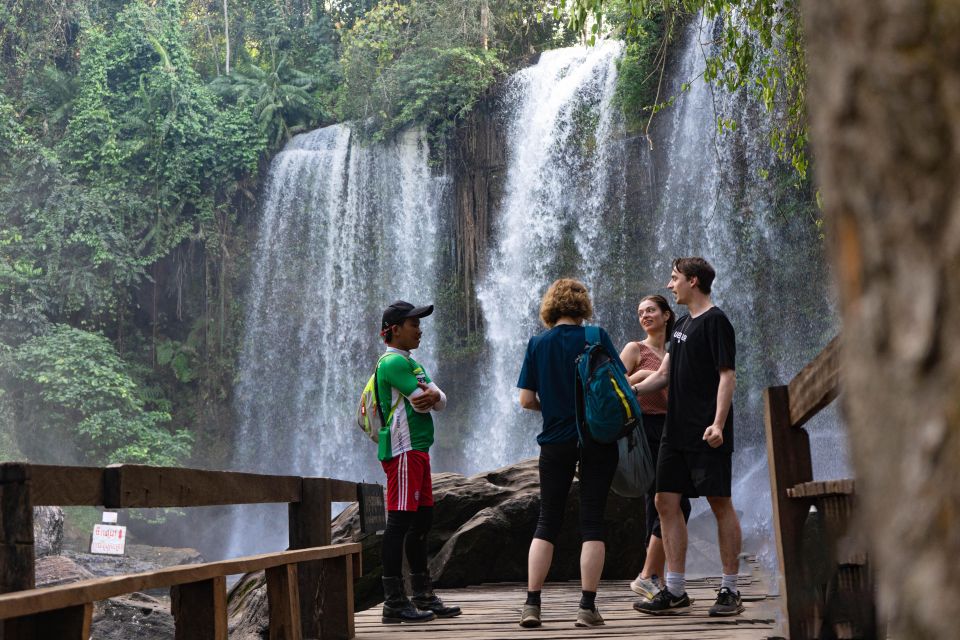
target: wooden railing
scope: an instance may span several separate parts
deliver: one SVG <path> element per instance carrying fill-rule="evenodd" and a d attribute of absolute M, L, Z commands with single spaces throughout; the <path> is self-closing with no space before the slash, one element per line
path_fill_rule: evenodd
<path fill-rule="evenodd" d="M 0 594 L 0 617 L 3 621 L 4 638 L 80 638 L 90 618 L 91 602 L 144 588 L 172 586 L 173 606 L 179 638 L 226 638 L 225 575 L 266 568 L 270 594 L 271 638 L 353 638 L 353 580 L 359 576 L 360 545 L 331 545 L 331 502 L 356 502 L 365 485 L 335 479 L 269 475 L 130 465 L 99 468 L 2 463 L 0 473 Z M 288 502 L 289 551 L 71 584 L 34 590 L 33 506 L 102 506 L 113 509 L 130 508 L 183 507 Z M 70 635 L 49 631 L 70 628 Z M 47 630 L 38 636 L 33 630 L 38 627 Z M 290 626 L 295 613 L 300 624 Z M 194 615 L 196 607 L 207 613 Z"/>
<path fill-rule="evenodd" d="M 814 481 L 809 436 L 802 426 L 837 397 L 839 389 L 839 335 L 785 386 L 768 387 L 765 391 L 765 426 L 774 520 L 781 581 L 781 605 L 793 640 L 820 637 L 825 626 L 830 626 L 829 637 L 849 638 L 872 637 L 874 622 L 873 596 L 866 555 L 846 538 L 854 496 L 854 480 Z"/>

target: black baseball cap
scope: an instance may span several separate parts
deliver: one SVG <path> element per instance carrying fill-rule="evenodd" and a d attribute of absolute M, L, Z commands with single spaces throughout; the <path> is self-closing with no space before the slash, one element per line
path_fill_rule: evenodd
<path fill-rule="evenodd" d="M 420 318 L 428 316 L 432 314 L 434 309 L 433 305 L 416 307 L 407 301 L 397 300 L 385 309 L 382 316 L 381 332 L 385 331 L 394 325 L 402 324 L 405 319 L 412 318 Z"/>

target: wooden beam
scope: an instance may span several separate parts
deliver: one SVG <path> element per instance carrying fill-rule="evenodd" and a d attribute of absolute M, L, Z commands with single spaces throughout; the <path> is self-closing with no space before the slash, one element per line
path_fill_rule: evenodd
<path fill-rule="evenodd" d="M 322 560 L 322 587 L 320 591 L 322 597 L 320 607 L 322 614 L 320 619 L 321 633 L 319 637 L 332 640 L 349 640 L 355 636 L 354 617 L 354 587 L 353 564 L 349 556 Z"/>
<path fill-rule="evenodd" d="M 30 466 L 24 463 L 2 463 L 0 467 L 0 593 L 14 592 L 33 588 L 35 567 L 33 527 L 33 513 L 31 495 Z"/>
<path fill-rule="evenodd" d="M 32 497 L 34 506 L 96 506 L 104 504 L 104 469 L 95 467 L 40 465 L 31 466 Z"/>
<path fill-rule="evenodd" d="M 101 578 L 62 585 L 0 595 L 0 619 L 13 618 L 102 600 L 130 593 L 207 580 L 220 576 L 248 573 L 286 564 L 316 561 L 332 557 L 359 554 L 363 545 L 359 543 L 350 543 L 290 551 L 279 552 L 193 565 L 183 565 L 159 569 L 154 571 Z"/>
<path fill-rule="evenodd" d="M 269 614 L 269 640 L 302 640 L 300 606 L 297 572 L 297 565 L 291 564 L 266 569 L 266 574 Z"/>
<path fill-rule="evenodd" d="M 303 478 L 301 490 L 301 501 L 289 504 L 289 547 L 293 549 L 329 545 L 331 540 L 331 481 L 324 478 Z M 319 562 L 303 562 L 298 568 L 298 582 L 302 628 L 304 636 L 310 638 L 321 637 L 320 620 L 322 614 L 320 595 L 322 575 L 322 567 Z"/>
<path fill-rule="evenodd" d="M 793 427 L 790 419 L 788 390 L 787 386 L 769 387 L 764 391 L 766 440 L 777 548 L 781 581 L 780 590 L 782 607 L 790 629 L 789 638 L 800 640 L 803 636 L 803 624 L 808 614 L 802 580 L 803 560 L 801 555 L 802 531 L 811 501 L 807 499 L 789 498 L 787 490 L 801 483 L 812 481 L 812 467 L 808 435 L 804 429 Z"/>
<path fill-rule="evenodd" d="M 226 576 L 216 576 L 211 579 L 172 586 L 171 591 L 171 611 L 175 620 L 175 640 L 228 640 Z"/>
<path fill-rule="evenodd" d="M 789 382 L 789 413 L 791 425 L 799 427 L 836 398 L 839 388 L 840 336 L 835 336 L 820 353 Z"/>
<path fill-rule="evenodd" d="M 32 640 L 54 638 L 61 640 L 90 640 L 93 609 L 93 603 L 87 603 L 62 609 L 40 613 L 25 617 L 9 619 L 2 622 L 3 640 Z"/>
<path fill-rule="evenodd" d="M 357 502 L 358 498 L 358 486 L 355 482 L 333 479 L 328 479 L 331 501 L 336 502 Z"/>
<path fill-rule="evenodd" d="M 281 476 L 135 465 L 114 465 L 105 469 L 105 506 L 112 508 L 139 508 L 203 506 L 281 502 L 296 502 L 300 500 L 301 478 L 296 476 Z"/>

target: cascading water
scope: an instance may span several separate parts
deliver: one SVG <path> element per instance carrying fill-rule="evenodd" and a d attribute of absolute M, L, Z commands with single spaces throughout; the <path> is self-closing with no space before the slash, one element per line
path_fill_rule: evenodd
<path fill-rule="evenodd" d="M 430 175 L 425 137 L 416 131 L 407 132 L 392 144 L 361 146 L 347 126 L 335 125 L 295 137 L 272 162 L 256 249 L 235 404 L 240 422 L 233 468 L 271 473 L 326 476 L 354 480 L 380 481 L 382 476 L 372 444 L 364 440 L 352 418 L 359 395 L 358 381 L 367 379 L 382 345 L 378 335 L 381 310 L 397 297 L 419 304 L 434 300 L 435 261 L 441 205 L 450 181 Z M 417 356 L 430 371 L 434 362 L 434 332 L 427 330 Z"/>
<path fill-rule="evenodd" d="M 507 90 L 509 152 L 505 193 L 495 225 L 495 241 L 478 294 L 485 321 L 489 358 L 480 371 L 481 383 L 472 422 L 485 427 L 473 430 L 464 461 L 470 472 L 493 468 L 535 453 L 534 435 L 539 431 L 539 416 L 518 409 L 515 385 L 527 339 L 539 330 L 538 305 L 546 285 L 560 273 L 582 278 L 589 286 L 598 285 L 603 266 L 616 259 L 609 244 L 601 238 L 608 219 L 621 213 L 622 176 L 613 163 L 622 137 L 621 118 L 612 105 L 617 75 L 616 64 L 622 53 L 622 42 L 605 42 L 594 48 L 568 48 L 544 53 L 537 64 L 511 76 Z"/>

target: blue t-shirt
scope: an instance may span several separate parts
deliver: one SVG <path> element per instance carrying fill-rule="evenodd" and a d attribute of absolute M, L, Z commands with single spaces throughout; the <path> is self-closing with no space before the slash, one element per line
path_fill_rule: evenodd
<path fill-rule="evenodd" d="M 537 437 L 538 445 L 569 442 L 578 438 L 576 426 L 575 393 L 576 359 L 584 351 L 586 340 L 583 326 L 560 324 L 534 337 L 529 340 L 517 387 L 538 393 L 544 427 Z M 625 371 L 617 351 L 605 330 L 600 328 L 601 343 L 618 365 Z"/>

